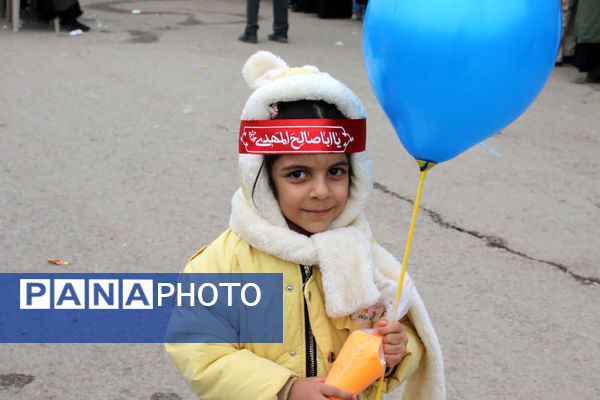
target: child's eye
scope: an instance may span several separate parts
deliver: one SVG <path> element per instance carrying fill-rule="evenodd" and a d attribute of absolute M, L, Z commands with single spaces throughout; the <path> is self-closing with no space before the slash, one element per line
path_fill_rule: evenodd
<path fill-rule="evenodd" d="M 346 173 L 345 169 L 341 168 L 333 168 L 329 170 L 329 173 L 334 176 L 340 176 Z"/>
<path fill-rule="evenodd" d="M 302 179 L 306 177 L 306 173 L 305 172 L 301 170 L 296 170 L 298 171 L 294 171 L 287 175 L 290 177 L 296 179 Z"/>

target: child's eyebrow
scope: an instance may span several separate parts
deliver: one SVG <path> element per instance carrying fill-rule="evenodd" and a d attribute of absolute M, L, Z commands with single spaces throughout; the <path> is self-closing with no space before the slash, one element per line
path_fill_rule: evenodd
<path fill-rule="evenodd" d="M 339 166 L 347 166 L 349 165 L 347 161 L 340 161 L 336 163 L 335 163 L 328 167 L 331 168 Z"/>
<path fill-rule="evenodd" d="M 302 165 L 296 164 L 291 165 L 283 168 L 281 169 L 284 170 L 300 169 L 310 169 L 310 167 Z"/>
<path fill-rule="evenodd" d="M 308 166 L 298 164 L 295 164 L 282 168 L 283 171 L 299 169 L 311 170 L 312 168 Z M 348 162 L 346 161 L 339 161 L 329 166 L 328 169 L 339 166 L 348 166 Z"/>

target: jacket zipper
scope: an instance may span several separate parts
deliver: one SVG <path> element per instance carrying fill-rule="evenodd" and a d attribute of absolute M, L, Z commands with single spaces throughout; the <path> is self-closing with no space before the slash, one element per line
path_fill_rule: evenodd
<path fill-rule="evenodd" d="M 304 286 L 312 274 L 312 267 L 309 265 L 300 265 L 303 283 L 302 288 L 304 303 L 305 329 L 306 355 L 306 377 L 313 377 L 317 376 L 316 344 L 316 341 L 312 332 L 306 300 L 304 296 Z"/>

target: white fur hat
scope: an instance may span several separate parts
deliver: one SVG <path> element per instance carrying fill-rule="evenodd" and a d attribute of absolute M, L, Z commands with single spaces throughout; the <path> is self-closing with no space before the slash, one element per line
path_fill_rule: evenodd
<path fill-rule="evenodd" d="M 268 51 L 258 51 L 247 60 L 242 69 L 242 74 L 249 87 L 254 90 L 246 102 L 241 116 L 241 120 L 271 120 L 271 105 L 281 102 L 287 102 L 301 100 L 321 100 L 335 105 L 346 118 L 353 119 L 366 118 L 366 112 L 360 101 L 353 92 L 342 83 L 316 67 L 307 65 L 300 68 L 290 68 L 284 60 Z M 266 171 L 261 167 L 265 156 L 253 154 L 239 154 L 239 161 L 241 184 L 246 198 L 253 209 L 270 223 L 283 227 L 287 225 L 269 185 Z M 345 209 L 332 224 L 330 229 L 346 226 L 356 219 L 367 203 L 373 184 L 371 160 L 366 150 L 351 155 L 353 175 L 350 193 Z"/>

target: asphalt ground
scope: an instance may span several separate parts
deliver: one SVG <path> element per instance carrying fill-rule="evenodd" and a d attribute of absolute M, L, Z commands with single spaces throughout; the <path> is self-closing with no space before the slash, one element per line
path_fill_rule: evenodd
<path fill-rule="evenodd" d="M 0 272 L 178 272 L 189 256 L 227 229 L 231 195 L 238 186 L 236 136 L 241 109 L 250 92 L 240 75 L 241 65 L 254 50 L 268 49 L 282 56 L 290 65 L 314 64 L 346 83 L 362 100 L 368 112 L 368 147 L 373 158 L 376 183 L 368 213 L 377 240 L 399 257 L 403 254 L 418 178 L 417 166 L 402 147 L 373 94 L 366 77 L 361 47 L 361 23 L 349 20 L 321 20 L 312 15 L 290 13 L 289 44 L 268 42 L 272 14 L 269 1 L 262 3 L 258 46 L 236 41 L 244 26 L 245 3 L 240 0 L 109 2 L 85 0 L 83 21 L 93 30 L 76 38 L 26 19 L 19 34 L 0 24 L 1 239 Z M 600 86 L 581 82 L 584 74 L 567 65 L 555 69 L 539 98 L 515 123 L 485 142 L 499 157 L 480 145 L 429 171 L 408 266 L 436 327 L 444 353 L 449 399 L 600 399 L 600 312 L 600 170 L 599 166 Z M 0 344 L 0 399 L 192 399 L 192 395 L 161 346 L 155 344 Z M 49 265 L 48 257 L 69 260 L 69 266 Z M 138 8 L 142 14 L 127 14 Z"/>

